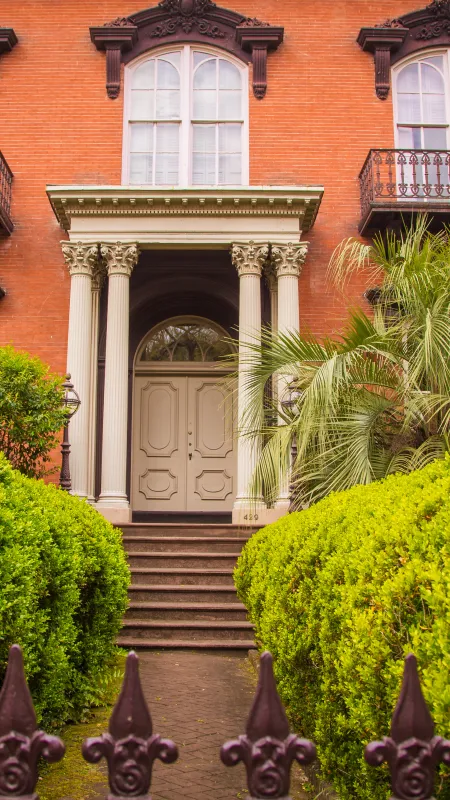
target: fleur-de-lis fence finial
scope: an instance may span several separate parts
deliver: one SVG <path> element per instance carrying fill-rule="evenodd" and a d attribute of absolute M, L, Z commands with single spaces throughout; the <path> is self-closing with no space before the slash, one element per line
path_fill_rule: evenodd
<path fill-rule="evenodd" d="M 390 736 L 384 737 L 382 741 L 370 743 L 366 748 L 365 755 L 366 761 L 373 766 L 380 766 L 385 760 L 388 764 L 391 775 L 391 785 L 393 797 L 402 800 L 428 800 L 432 799 L 436 767 L 441 761 L 450 766 L 450 741 L 434 735 L 434 724 L 423 696 L 418 675 L 416 657 L 411 654 L 406 658 L 401 692 L 392 718 Z"/>
<path fill-rule="evenodd" d="M 34 793 L 38 778 L 37 766 L 39 758 L 43 757 L 49 762 L 57 762 L 63 757 L 65 750 L 64 744 L 58 737 L 49 735 L 37 729 L 36 720 L 32 699 L 26 682 L 21 648 L 14 644 L 10 649 L 6 674 L 0 694 L 0 797 L 10 798 L 27 796 L 31 800 L 37 800 L 37 795 Z"/>
<path fill-rule="evenodd" d="M 97 763 L 104 756 L 108 762 L 109 783 L 111 792 L 108 799 L 138 797 L 142 800 L 147 797 L 150 789 L 153 763 L 156 758 L 167 764 L 172 763 L 178 759 L 178 750 L 174 742 L 153 733 L 152 719 L 143 693 L 139 675 L 138 658 L 135 652 L 130 652 L 127 658 L 124 679 L 120 695 L 112 713 L 109 723 L 109 732 L 99 737 L 89 739 L 84 742 L 82 750 L 84 759 L 91 763 Z"/>
<path fill-rule="evenodd" d="M 247 723 L 246 734 L 224 744 L 221 750 L 221 759 L 226 766 L 234 766 L 242 761 L 246 767 L 248 788 L 250 797 L 255 798 L 275 800 L 288 797 L 290 785 L 290 771 L 294 760 L 303 765 L 311 763 L 315 759 L 316 751 L 313 743 L 290 733 L 288 721 L 275 684 L 272 657 L 268 651 L 261 655 L 259 681 L 254 700 Z"/>

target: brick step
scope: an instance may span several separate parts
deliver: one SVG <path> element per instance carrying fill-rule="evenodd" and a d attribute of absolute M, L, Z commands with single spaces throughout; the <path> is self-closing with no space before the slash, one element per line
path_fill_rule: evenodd
<path fill-rule="evenodd" d="M 248 640 L 252 638 L 253 626 L 247 621 L 184 621 L 177 620 L 165 622 L 161 621 L 133 620 L 125 620 L 119 638 L 119 642 L 122 637 L 137 639 L 147 638 L 167 640 L 180 638 L 194 641 L 220 639 Z"/>
<path fill-rule="evenodd" d="M 213 584 L 204 586 L 188 585 L 190 586 L 169 584 L 163 585 L 136 584 L 129 587 L 128 593 L 129 597 L 132 602 L 162 602 L 169 601 L 174 604 L 182 606 L 187 603 L 237 603 L 237 596 L 234 586 L 215 585 Z"/>
<path fill-rule="evenodd" d="M 191 641 L 180 639 L 167 640 L 145 639 L 132 638 L 128 636 L 117 640 L 118 645 L 126 649 L 151 649 L 155 650 L 170 649 L 205 650 L 243 651 L 257 649 L 253 640 L 217 639 Z"/>
<path fill-rule="evenodd" d="M 128 560 L 131 568 L 166 568 L 171 569 L 175 568 L 190 569 L 231 569 L 235 566 L 238 556 L 236 553 L 215 553 L 203 552 L 191 553 L 181 552 L 177 553 L 169 552 L 165 553 L 159 552 L 145 552 L 140 551 L 129 554 Z"/>
<path fill-rule="evenodd" d="M 242 538 L 251 538 L 249 537 L 260 528 L 234 525 L 228 525 L 177 523 L 172 524 L 154 523 L 130 523 L 119 526 L 125 536 L 141 536 L 146 537 L 150 536 L 167 537 L 193 537 L 198 536 L 212 538 L 219 537 Z"/>
<path fill-rule="evenodd" d="M 161 585 L 166 583 L 170 583 L 178 585 L 205 585 L 216 584 L 234 587 L 233 580 L 233 569 L 225 569 L 227 568 L 216 569 L 164 568 L 141 568 L 131 567 L 131 580 L 134 585 L 141 583 L 150 583 L 154 585 Z"/>
<path fill-rule="evenodd" d="M 247 612 L 245 606 L 240 603 L 192 603 L 184 602 L 183 604 L 170 602 L 131 602 L 126 613 L 126 620 L 142 619 L 147 620 L 176 620 L 180 621 L 197 620 L 230 621 L 228 620 L 247 621 Z"/>
<path fill-rule="evenodd" d="M 215 537 L 211 538 L 203 536 L 191 537 L 166 536 L 161 537 L 153 536 L 128 536 L 123 536 L 123 544 L 127 553 L 131 554 L 137 551 L 168 552 L 176 552 L 180 551 L 187 552 L 203 552 L 207 547 L 209 552 L 213 553 L 218 552 L 227 552 L 239 554 L 242 548 L 249 539 L 242 537 L 238 538 L 228 537 Z"/>

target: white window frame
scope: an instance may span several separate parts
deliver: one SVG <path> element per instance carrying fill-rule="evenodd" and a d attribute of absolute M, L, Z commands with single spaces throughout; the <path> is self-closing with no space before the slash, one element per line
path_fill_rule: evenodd
<path fill-rule="evenodd" d="M 446 141 L 446 149 L 450 149 L 450 48 L 437 48 L 435 49 L 428 49 L 412 55 L 404 59 L 393 67 L 392 72 L 393 100 L 394 122 L 394 135 L 395 149 L 406 149 L 399 146 L 399 127 L 422 128 L 443 128 L 447 130 Z M 445 96 L 447 123 L 404 123 L 399 120 L 398 109 L 398 103 L 397 80 L 401 70 L 410 64 L 419 62 L 437 56 L 444 56 L 444 76 Z M 427 150 L 431 148 L 418 148 Z"/>
<path fill-rule="evenodd" d="M 170 53 L 181 52 L 180 118 L 179 182 L 177 188 L 192 187 L 192 130 L 196 121 L 192 117 L 193 103 L 193 55 L 195 51 L 205 53 L 228 61 L 238 68 L 242 77 L 242 120 L 238 120 L 242 127 L 242 182 L 240 186 L 249 186 L 249 73 L 248 66 L 238 59 L 220 49 L 205 45 L 192 43 L 167 46 L 145 53 L 125 67 L 124 80 L 123 146 L 122 151 L 122 186 L 129 186 L 130 164 L 130 121 L 132 82 L 133 72 L 146 61 Z M 211 123 L 225 122 L 233 124 L 234 120 L 211 120 Z M 203 185 L 195 184 L 195 188 L 201 189 Z M 202 124 L 207 124 L 209 120 L 201 120 Z M 211 184 L 207 184 L 203 188 L 211 188 Z M 158 188 L 165 188 L 158 184 Z"/>

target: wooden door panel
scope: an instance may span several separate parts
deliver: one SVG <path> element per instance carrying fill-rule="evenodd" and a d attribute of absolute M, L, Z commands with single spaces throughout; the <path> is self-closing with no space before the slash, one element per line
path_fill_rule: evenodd
<path fill-rule="evenodd" d="M 186 415 L 187 399 L 186 395 L 187 381 L 185 377 L 156 378 L 150 377 L 135 377 L 133 481 L 133 509 L 144 511 L 184 511 L 186 507 L 186 468 L 187 454 Z"/>

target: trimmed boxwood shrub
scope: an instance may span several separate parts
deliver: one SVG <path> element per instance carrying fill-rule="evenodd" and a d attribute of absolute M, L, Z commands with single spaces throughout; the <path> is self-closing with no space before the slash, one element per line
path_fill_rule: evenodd
<path fill-rule="evenodd" d="M 450 457 L 407 476 L 392 476 L 381 482 L 332 495 L 307 510 L 286 517 L 255 534 L 246 545 L 236 567 L 235 578 L 239 596 L 246 605 L 261 645 L 273 652 L 279 689 L 295 727 L 317 743 L 323 776 L 331 781 L 342 798 L 387 798 L 389 791 L 388 770 L 368 768 L 363 759 L 364 745 L 389 733 L 391 715 L 400 689 L 404 656 L 412 651 L 417 656 L 424 693 L 440 735 L 450 737 Z M 440 774 L 440 796 L 450 798 L 450 774 L 443 770 Z"/>
<path fill-rule="evenodd" d="M 85 502 L 64 492 L 57 487 L 26 477 L 13 469 L 0 452 L 0 678 L 3 678 L 10 644 L 17 643 L 23 647 L 26 672 L 39 720 L 48 726 L 77 718 L 85 707 L 96 702 L 105 669 L 115 652 L 115 640 L 127 602 L 129 572 L 121 541 L 121 533 Z"/>

